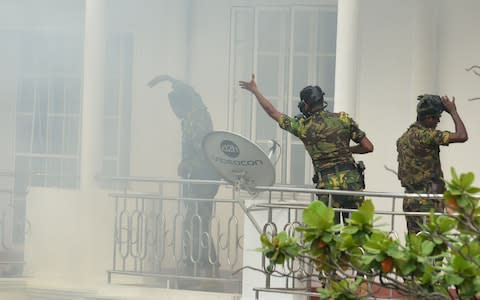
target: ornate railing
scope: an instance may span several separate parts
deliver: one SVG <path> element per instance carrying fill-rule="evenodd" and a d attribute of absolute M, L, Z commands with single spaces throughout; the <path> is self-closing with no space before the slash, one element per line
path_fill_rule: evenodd
<path fill-rule="evenodd" d="M 128 187 L 121 192 L 109 194 L 114 199 L 115 209 L 112 270 L 108 270 L 108 282 L 118 283 L 136 279 L 135 284 L 175 288 L 239 293 L 241 289 L 241 274 L 234 274 L 242 265 L 243 213 L 232 198 L 223 199 L 218 195 L 231 193 L 231 187 L 224 182 L 216 181 L 186 180 L 162 180 L 135 177 L 137 178 L 119 178 L 113 179 Z M 189 198 L 182 196 L 182 186 L 193 183 L 200 184 L 218 184 L 223 187 L 214 199 Z M 154 186 L 157 191 L 151 192 L 134 192 L 133 185 Z"/>
<path fill-rule="evenodd" d="M 284 230 L 302 240 L 295 228 L 302 225 L 302 212 L 317 194 L 338 195 L 357 195 L 381 201 L 383 209 L 376 210 L 376 214 L 382 217 L 383 230 L 389 231 L 397 237 L 405 232 L 406 226 L 398 221 L 406 215 L 416 215 L 427 216 L 428 213 L 404 213 L 401 204 L 403 198 L 425 197 L 441 199 L 442 195 L 426 195 L 395 193 L 338 191 L 289 186 L 256 187 L 253 194 L 241 193 L 232 186 L 224 182 L 185 180 L 157 180 L 145 178 L 116 178 L 127 187 L 123 191 L 110 194 L 115 203 L 112 269 L 108 271 L 108 283 L 130 283 L 162 287 L 211 291 L 240 293 L 242 285 L 241 270 L 245 268 L 254 269 L 265 274 L 265 283 L 257 282 L 257 286 L 252 287 L 258 299 L 260 293 L 264 292 L 297 294 L 307 296 L 313 296 L 312 290 L 323 283 L 318 281 L 313 266 L 306 261 L 293 261 L 271 274 L 267 270 L 268 262 L 264 257 L 260 266 L 245 266 L 243 260 L 243 222 L 258 221 L 253 228 L 258 228 L 265 233 L 272 235 Z M 215 199 L 184 198 L 180 189 L 183 184 L 199 183 L 208 184 L 214 182 L 223 186 Z M 186 202 L 195 203 L 209 202 L 213 203 L 212 216 L 205 219 L 197 213 L 186 219 Z M 134 192 L 134 185 L 139 183 L 157 187 L 155 192 Z M 200 247 L 195 249 L 191 243 L 194 236 L 201 236 Z M 201 264 L 200 259 L 205 253 L 208 260 L 207 268 Z M 208 230 L 201 230 L 203 221 L 209 223 Z M 259 236 L 260 232 L 252 231 L 247 234 Z M 341 212 L 349 212 L 354 211 L 347 209 L 335 209 Z M 261 258 L 260 252 L 254 254 Z"/>
<path fill-rule="evenodd" d="M 0 172 L 0 277 L 16 277 L 22 275 L 24 262 L 23 259 L 24 255 L 23 250 L 25 230 L 25 191 L 15 191 L 14 184 L 14 172 Z"/>

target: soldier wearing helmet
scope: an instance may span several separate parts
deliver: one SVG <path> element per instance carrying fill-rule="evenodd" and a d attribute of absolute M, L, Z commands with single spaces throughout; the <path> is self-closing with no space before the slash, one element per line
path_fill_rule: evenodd
<path fill-rule="evenodd" d="M 439 146 L 447 146 L 451 143 L 462 143 L 467 141 L 468 137 L 466 129 L 457 111 L 454 96 L 451 101 L 447 96 L 441 96 L 425 94 L 418 96 L 417 115 L 417 121 L 408 128 L 397 141 L 398 163 L 398 177 L 406 193 L 443 193 L 444 189 L 443 174 L 439 157 L 440 150 Z M 432 208 L 441 213 L 444 207 L 442 201 L 424 198 L 405 198 L 403 202 L 403 210 L 406 212 L 428 212 Z M 447 111 L 451 116 L 455 126 L 455 132 L 441 131 L 436 129 L 443 111 Z M 422 216 L 406 216 L 407 224 L 407 228 L 410 233 L 416 233 L 422 230 L 419 225 L 423 220 Z"/>
<path fill-rule="evenodd" d="M 171 83 L 172 90 L 168 95 L 170 105 L 177 118 L 181 121 L 182 143 L 181 161 L 177 170 L 179 176 L 185 179 L 220 180 L 220 176 L 212 166 L 205 158 L 202 148 L 202 142 L 204 137 L 213 130 L 213 126 L 211 116 L 201 97 L 191 86 L 184 82 L 173 78 L 167 75 L 160 75 L 155 77 L 147 84 L 150 88 L 165 80 Z M 197 276 L 212 277 L 218 273 L 219 264 L 214 242 L 211 238 L 210 227 L 214 210 L 214 201 L 195 201 L 191 199 L 214 199 L 219 189 L 218 184 L 211 184 L 187 183 L 182 186 L 185 209 L 185 214 L 183 224 L 183 234 L 182 238 L 184 258 L 181 268 L 184 274 Z M 199 256 L 196 260 L 191 257 Z M 209 237 L 206 242 L 204 236 Z"/>
<path fill-rule="evenodd" d="M 312 160 L 315 172 L 314 181 L 318 189 L 333 189 L 358 191 L 364 189 L 363 170 L 359 170 L 352 154 L 362 154 L 372 152 L 373 146 L 364 131 L 360 130 L 356 122 L 345 112 L 332 113 L 325 110 L 324 92 L 317 86 L 307 86 L 300 93 L 299 110 L 303 113 L 302 117 L 290 117 L 278 111 L 261 93 L 256 84 L 254 74 L 251 81 L 240 81 L 240 87 L 249 91 L 254 94 L 259 103 L 268 115 L 278 123 L 280 127 L 298 137 L 303 143 Z M 332 206 L 339 208 L 356 208 L 363 202 L 363 197 L 345 196 L 335 196 L 332 200 Z M 319 199 L 328 204 L 328 196 L 319 194 Z M 350 140 L 354 141 L 358 145 L 350 146 Z M 337 223 L 340 219 L 338 212 L 335 216 Z"/>

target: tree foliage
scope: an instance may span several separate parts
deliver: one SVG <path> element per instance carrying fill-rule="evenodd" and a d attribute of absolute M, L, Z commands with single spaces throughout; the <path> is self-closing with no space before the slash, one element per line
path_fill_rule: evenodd
<path fill-rule="evenodd" d="M 422 225 L 423 231 L 417 234 L 407 234 L 403 243 L 395 236 L 374 226 L 376 220 L 374 206 L 371 200 L 366 200 L 357 211 L 353 212 L 345 225 L 334 224 L 334 211 L 320 201 L 314 201 L 303 212 L 304 226 L 295 228 L 303 237 L 298 240 L 283 231 L 271 237 L 265 234 L 261 235 L 262 251 L 270 262 L 265 272 L 272 273 L 275 265 L 283 265 L 294 260 L 312 263 L 315 270 L 314 275 L 324 282 L 325 286 L 317 290 L 322 299 L 356 299 L 372 297 L 362 286 L 365 282 L 376 283 L 405 295 L 420 299 L 451 299 L 450 290 L 454 289 L 460 299 L 476 299 L 480 294 L 480 225 L 479 188 L 473 186 L 474 174 L 470 173 L 458 175 L 452 167 L 451 173 L 452 179 L 446 182 L 447 190 L 444 194 L 444 200 L 449 214 L 438 215 L 431 212 L 426 224 Z"/>

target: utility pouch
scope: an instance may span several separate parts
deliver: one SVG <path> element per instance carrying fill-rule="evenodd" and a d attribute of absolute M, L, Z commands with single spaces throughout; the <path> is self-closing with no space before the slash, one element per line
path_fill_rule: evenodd
<path fill-rule="evenodd" d="M 445 190 L 445 184 L 442 182 L 431 182 L 429 185 L 428 193 L 429 192 L 435 194 L 443 194 Z"/>
<path fill-rule="evenodd" d="M 365 166 L 363 161 L 360 161 L 356 162 L 356 167 L 359 173 L 361 178 L 362 188 L 363 190 L 365 187 L 365 176 L 364 174 Z"/>
<path fill-rule="evenodd" d="M 319 182 L 319 178 L 318 173 L 315 173 L 313 177 L 312 178 L 313 183 L 318 184 Z"/>

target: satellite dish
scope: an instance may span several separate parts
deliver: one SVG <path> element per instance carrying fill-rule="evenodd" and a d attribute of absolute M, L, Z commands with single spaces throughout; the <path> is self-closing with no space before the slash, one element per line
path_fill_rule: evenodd
<path fill-rule="evenodd" d="M 203 150 L 208 160 L 223 178 L 233 184 L 239 183 L 241 188 L 249 189 L 256 186 L 270 186 L 274 184 L 275 180 L 275 169 L 270 159 L 259 146 L 242 136 L 231 132 L 223 131 L 213 131 L 205 136 L 203 140 Z"/>

